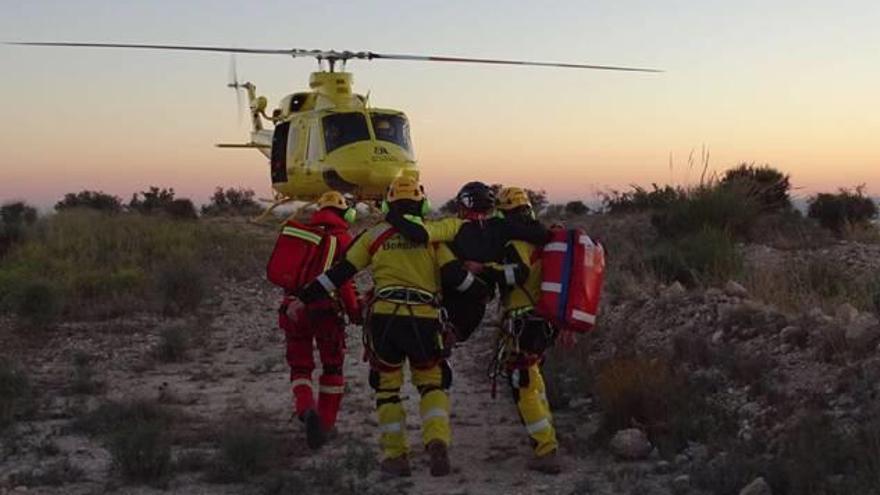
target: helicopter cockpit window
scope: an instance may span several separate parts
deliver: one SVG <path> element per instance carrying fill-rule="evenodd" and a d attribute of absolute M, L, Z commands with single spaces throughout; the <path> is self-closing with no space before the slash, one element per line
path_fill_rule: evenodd
<path fill-rule="evenodd" d="M 409 125 L 406 118 L 401 115 L 379 114 L 371 114 L 371 119 L 376 139 L 393 143 L 407 150 L 411 149 L 409 129 Z"/>
<path fill-rule="evenodd" d="M 339 113 L 326 116 L 322 119 L 326 152 L 329 153 L 338 148 L 348 144 L 360 141 L 369 141 L 370 137 L 365 117 L 362 113 L 353 112 L 351 113 Z"/>

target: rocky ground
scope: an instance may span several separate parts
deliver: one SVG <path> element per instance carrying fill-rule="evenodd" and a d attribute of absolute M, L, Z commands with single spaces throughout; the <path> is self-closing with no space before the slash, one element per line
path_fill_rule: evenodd
<path fill-rule="evenodd" d="M 349 328 L 346 395 L 337 437 L 316 455 L 306 449 L 301 426 L 290 418 L 287 368 L 283 358 L 283 337 L 275 323 L 277 292 L 257 278 L 215 287 L 217 298 L 194 318 L 176 319 L 139 315 L 109 321 L 67 323 L 52 331 L 31 333 L 13 329 L 12 321 L 1 322 L 0 347 L 27 372 L 33 392 L 30 407 L 0 438 L 0 493 L 376 493 L 463 494 L 467 493 L 660 494 L 875 493 L 880 479 L 860 481 L 860 491 L 852 491 L 847 469 L 822 464 L 837 440 L 821 445 L 825 429 L 855 438 L 873 434 L 880 391 L 880 325 L 866 298 L 857 305 L 839 301 L 796 311 L 763 292 L 732 281 L 713 288 L 689 290 L 680 285 L 643 285 L 608 298 L 598 330 L 572 350 L 555 350 L 545 367 L 566 469 L 560 476 L 537 475 L 524 469 L 530 450 L 525 432 L 502 383 L 498 399 L 492 399 L 486 372 L 493 330 L 490 322 L 476 338 L 456 350 L 454 357 L 452 475 L 441 480 L 428 477 L 426 459 L 418 447 L 417 392 L 409 385 L 405 388 L 415 465 L 413 478 L 383 481 L 376 469 L 376 422 L 358 328 Z M 126 481 L 114 459 L 120 447 L 101 433 L 100 423 L 114 418 L 95 414 L 110 404 L 133 403 L 161 409 L 171 454 L 163 474 L 148 482 Z M 810 265 L 817 256 L 843 259 L 848 271 L 843 280 L 878 274 L 877 247 L 843 243 L 794 254 L 767 247 L 744 247 L 747 262 L 778 274 L 793 262 Z M 880 467 L 879 435 L 873 449 L 860 448 L 846 455 Z M 799 469 L 822 477 L 815 487 L 792 482 Z M 822 414 L 805 438 L 792 436 L 813 413 Z M 185 333 L 187 344 L 169 349 L 169 327 Z M 792 448 L 806 456 L 790 464 Z M 235 453 L 250 453 L 255 460 L 243 459 Z"/>

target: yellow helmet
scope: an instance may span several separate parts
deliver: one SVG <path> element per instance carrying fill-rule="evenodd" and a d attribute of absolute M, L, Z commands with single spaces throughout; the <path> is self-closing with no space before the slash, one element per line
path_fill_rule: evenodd
<path fill-rule="evenodd" d="M 417 179 L 411 176 L 402 176 L 395 179 L 390 185 L 387 191 L 386 200 L 389 204 L 399 200 L 404 200 L 423 201 L 425 198 L 424 189 L 419 183 Z"/>
<path fill-rule="evenodd" d="M 348 209 L 349 207 L 343 195 L 336 191 L 331 190 L 324 193 L 317 199 L 317 205 L 319 209 L 330 207 L 336 208 L 342 210 Z"/>
<path fill-rule="evenodd" d="M 505 211 L 509 211 L 523 206 L 532 207 L 530 200 L 527 193 L 523 188 L 515 187 L 504 187 L 498 195 L 498 209 Z"/>

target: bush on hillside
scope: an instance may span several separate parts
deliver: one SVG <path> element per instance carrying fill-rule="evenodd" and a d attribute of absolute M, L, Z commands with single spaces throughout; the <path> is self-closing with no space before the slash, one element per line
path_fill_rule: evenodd
<path fill-rule="evenodd" d="M 687 195 L 687 191 L 682 188 L 666 185 L 661 188 L 655 183 L 650 191 L 640 186 L 633 185 L 629 191 L 611 191 L 601 195 L 604 208 L 608 213 L 615 214 L 632 213 L 637 212 L 659 210 L 666 208 L 676 201 L 684 199 Z"/>
<path fill-rule="evenodd" d="M 208 204 L 202 206 L 201 211 L 202 215 L 215 216 L 223 215 L 236 216 L 250 216 L 258 214 L 262 211 L 261 206 L 254 200 L 255 194 L 253 190 L 240 188 L 227 188 L 217 187 Z"/>
<path fill-rule="evenodd" d="M 63 296 L 55 284 L 40 279 L 26 280 L 14 290 L 11 303 L 13 312 L 23 324 L 31 328 L 40 329 L 47 328 L 57 322 L 60 317 L 63 307 Z"/>
<path fill-rule="evenodd" d="M 121 198 L 98 191 L 83 190 L 77 193 L 67 193 L 62 200 L 56 203 L 55 210 L 60 211 L 73 208 L 87 208 L 110 213 L 118 213 L 122 211 L 123 207 Z"/>
<path fill-rule="evenodd" d="M 653 248 L 648 257 L 648 263 L 655 275 L 664 282 L 671 283 L 677 281 L 687 286 L 712 282 L 723 282 L 732 277 L 742 268 L 742 258 L 737 252 L 733 238 L 725 231 L 714 228 L 706 228 L 698 232 L 673 240 L 662 240 Z"/>
<path fill-rule="evenodd" d="M 754 198 L 764 211 L 776 211 L 786 209 L 791 206 L 789 192 L 791 187 L 789 176 L 768 165 L 758 166 L 751 164 L 743 163 L 725 172 L 719 184 L 722 187 L 734 187 Z"/>
<path fill-rule="evenodd" d="M 19 417 L 27 407 L 30 401 L 32 389 L 29 380 L 22 370 L 11 362 L 4 358 L 0 358 L 0 431 L 7 427 Z"/>
<path fill-rule="evenodd" d="M 854 190 L 840 189 L 837 194 L 825 193 L 818 194 L 809 201 L 808 216 L 819 221 L 822 226 L 831 230 L 838 234 L 843 234 L 848 228 L 862 226 L 867 224 L 878 216 L 878 208 L 875 202 L 864 194 L 864 186 L 858 186 Z"/>
<path fill-rule="evenodd" d="M 13 312 L 19 302 L 21 289 L 35 280 L 48 280 L 63 298 L 64 313 L 72 317 L 106 317 L 176 305 L 187 311 L 201 301 L 212 277 L 244 278 L 260 270 L 271 247 L 271 237 L 253 229 L 231 229 L 222 225 L 198 222 L 175 222 L 163 216 L 129 215 L 106 215 L 90 210 L 66 210 L 43 219 L 30 236 L 5 257 L 0 268 L 0 311 Z M 181 281 L 180 277 L 189 277 L 198 272 L 191 280 Z M 179 271 L 181 276 L 167 275 L 172 271 Z"/>
<path fill-rule="evenodd" d="M 155 186 L 151 186 L 148 190 L 133 194 L 128 206 L 131 211 L 147 215 L 164 214 L 176 219 L 195 219 L 199 217 L 197 211 L 191 200 L 184 198 L 176 198 L 174 188 L 159 188 Z"/>
<path fill-rule="evenodd" d="M 707 184 L 690 190 L 673 201 L 661 211 L 657 211 L 652 218 L 652 223 L 661 237 L 669 239 L 676 239 L 708 229 L 718 230 L 739 238 L 747 237 L 762 212 L 757 202 L 750 194 L 747 188 L 733 184 L 723 187 L 716 184 Z"/>
<path fill-rule="evenodd" d="M 3 204 L 0 208 L 0 256 L 5 255 L 11 248 L 14 243 L 20 242 L 23 238 L 27 227 L 35 223 L 37 219 L 37 210 L 23 202 L 12 202 Z"/>
<path fill-rule="evenodd" d="M 574 201 L 571 201 L 565 204 L 564 210 L 566 215 L 572 217 L 582 216 L 589 213 L 590 209 L 583 201 L 578 200 Z"/>

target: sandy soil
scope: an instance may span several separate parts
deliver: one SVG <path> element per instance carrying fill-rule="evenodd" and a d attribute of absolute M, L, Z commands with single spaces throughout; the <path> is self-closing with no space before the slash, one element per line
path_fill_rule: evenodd
<path fill-rule="evenodd" d="M 113 473 L 110 454 L 97 440 L 71 432 L 67 426 L 78 411 L 92 409 L 101 401 L 138 398 L 155 399 L 180 415 L 179 428 L 185 435 L 175 443 L 175 455 L 194 450 L 211 451 L 208 432 L 215 431 L 228 417 L 246 415 L 251 421 L 284 439 L 285 453 L 279 469 L 294 472 L 311 462 L 334 462 L 351 444 L 367 442 L 378 458 L 377 432 L 372 392 L 367 382 L 368 365 L 362 361 L 360 327 L 349 327 L 346 373 L 348 390 L 339 422 L 339 435 L 316 454 L 307 450 L 300 422 L 291 421 L 287 366 L 283 358 L 283 336 L 276 326 L 277 291 L 259 279 L 223 287 L 210 332 L 200 339 L 184 363 L 162 364 L 149 357 L 158 339 L 158 329 L 167 322 L 147 316 L 114 322 L 70 325 L 55 334 L 47 345 L 38 345 L 39 339 L 4 341 L 9 350 L 17 346 L 41 394 L 40 406 L 33 420 L 20 422 L 16 427 L 26 441 L 16 454 L 7 458 L 0 469 L 0 494 L 25 489 L 2 481 L 13 473 L 40 467 L 60 455 L 85 472 L 84 480 L 56 487 L 29 486 L 28 493 L 161 493 L 157 488 L 123 485 Z M 577 487 L 590 486 L 590 493 L 614 493 L 627 473 L 610 475 L 607 467 L 615 463 L 602 453 L 576 457 L 572 446 L 590 431 L 597 416 L 586 400 L 581 406 L 556 413 L 565 472 L 558 476 L 535 474 L 524 469 L 532 451 L 507 389 L 499 383 L 499 397 L 492 400 L 486 371 L 493 330 L 486 328 L 455 353 L 452 362 L 456 374 L 452 388 L 453 474 L 443 479 L 430 478 L 418 431 L 417 392 L 409 383 L 404 390 L 409 418 L 409 434 L 414 453 L 414 476 L 404 480 L 381 480 L 376 472 L 369 475 L 370 483 L 389 492 L 429 494 L 472 493 L 586 493 Z M 107 385 L 102 397 L 68 395 L 72 354 L 84 351 L 95 358 L 96 376 Z M 202 472 L 177 474 L 165 489 L 172 493 L 259 493 L 257 485 L 227 485 L 207 483 Z M 61 453 L 47 459 L 34 447 L 47 439 L 59 446 Z"/>

